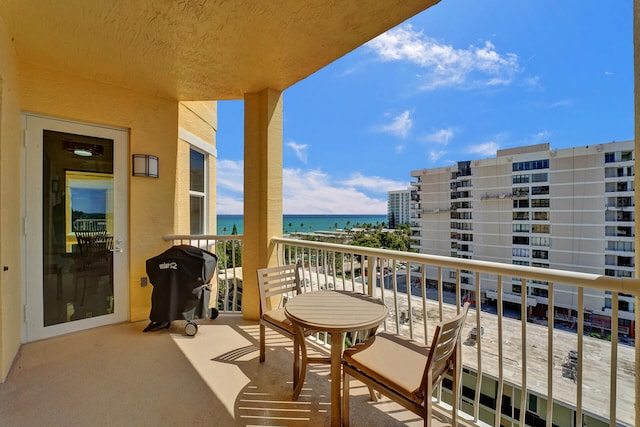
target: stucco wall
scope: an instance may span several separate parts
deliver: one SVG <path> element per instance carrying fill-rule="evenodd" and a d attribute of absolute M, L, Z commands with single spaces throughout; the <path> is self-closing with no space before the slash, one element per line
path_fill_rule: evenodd
<path fill-rule="evenodd" d="M 14 53 L 13 47 L 8 37 L 2 20 L 0 20 L 0 189 L 0 267 L 9 267 L 6 271 L 0 269 L 0 383 L 5 380 L 21 341 L 21 292 L 22 270 L 20 252 L 21 235 L 20 206 L 21 190 L 19 185 L 21 174 L 21 145 L 17 58 Z"/>
<path fill-rule="evenodd" d="M 216 146 L 217 118 L 217 103 L 213 101 L 190 101 L 179 103 L 179 128 L 186 130 L 196 138 L 209 145 L 211 151 L 215 152 Z M 180 140 L 178 142 L 178 169 L 175 191 L 176 196 L 175 227 L 177 234 L 190 234 L 189 174 L 191 141 Z M 214 156 L 208 154 L 208 180 L 207 184 L 208 202 L 208 230 L 206 234 L 216 234 L 216 160 Z"/>
<path fill-rule="evenodd" d="M 170 245 L 162 240 L 162 235 L 174 233 L 174 194 L 176 179 L 176 169 L 178 130 L 178 105 L 176 101 L 142 95 L 116 87 L 86 80 L 27 64 L 20 64 L 21 109 L 28 112 L 80 121 L 130 129 L 130 153 L 152 154 L 159 157 L 159 178 L 129 177 L 129 235 L 127 252 L 129 260 L 130 317 L 132 321 L 148 319 L 152 286 L 140 287 L 140 278 L 146 276 L 145 261 L 166 249 Z"/>

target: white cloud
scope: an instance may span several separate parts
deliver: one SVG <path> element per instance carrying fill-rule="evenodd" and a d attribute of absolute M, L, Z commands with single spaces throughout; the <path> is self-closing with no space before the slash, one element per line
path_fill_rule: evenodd
<path fill-rule="evenodd" d="M 382 197 L 375 197 L 355 187 L 364 182 L 365 178 L 356 179 L 351 183 L 335 181 L 327 174 L 319 170 L 284 169 L 283 174 L 283 207 L 284 213 L 297 214 L 327 214 L 338 213 L 361 214 L 384 214 L 387 210 L 387 196 L 386 191 Z"/>
<path fill-rule="evenodd" d="M 233 192 L 243 192 L 243 184 L 244 168 L 243 161 L 219 160 L 216 163 L 217 174 L 216 179 L 218 187 L 221 187 L 229 190 Z"/>
<path fill-rule="evenodd" d="M 389 191 L 402 189 L 406 189 L 409 185 L 408 182 L 398 181 L 376 176 L 365 176 L 359 173 L 355 173 L 350 177 L 342 182 L 342 184 L 352 187 L 357 187 L 366 189 L 373 192 L 384 193 L 385 195 Z"/>
<path fill-rule="evenodd" d="M 551 108 L 556 108 L 561 107 L 563 108 L 570 107 L 573 105 L 573 101 L 571 100 L 561 100 L 553 103 L 548 107 Z"/>
<path fill-rule="evenodd" d="M 225 160 L 217 159 L 216 166 L 217 171 L 216 176 L 216 205 L 217 213 L 222 214 L 243 214 L 244 169 L 242 161 Z"/>
<path fill-rule="evenodd" d="M 447 154 L 447 151 L 430 151 L 429 156 L 431 162 L 436 162 L 442 158 L 443 156 Z"/>
<path fill-rule="evenodd" d="M 368 177 L 361 174 L 355 174 L 345 180 L 338 180 L 320 170 L 291 169 L 286 167 L 283 171 L 283 207 L 284 213 L 291 214 L 383 214 L 387 212 L 387 191 L 407 188 L 410 183 L 392 180 L 375 176 Z M 243 192 L 244 188 L 243 161 L 217 160 L 217 186 L 216 190 L 217 212 L 221 214 L 243 214 Z"/>
<path fill-rule="evenodd" d="M 391 123 L 379 127 L 380 131 L 394 135 L 402 138 L 406 138 L 413 124 L 409 111 L 406 110 L 400 114 L 392 119 Z"/>
<path fill-rule="evenodd" d="M 288 143 L 287 142 L 287 146 L 293 149 L 294 152 L 300 161 L 306 164 L 307 162 L 307 157 L 308 145 L 306 144 L 298 144 L 293 141 L 292 141 Z"/>
<path fill-rule="evenodd" d="M 433 142 L 444 145 L 447 145 L 455 133 L 454 129 L 450 128 L 441 129 L 434 132 L 426 136 L 426 140 L 429 142 Z"/>
<path fill-rule="evenodd" d="M 422 89 L 431 90 L 443 87 L 456 86 L 463 88 L 470 88 L 490 86 L 502 86 L 510 84 L 514 74 L 520 71 L 517 55 L 512 53 L 500 54 L 491 42 L 485 41 L 483 45 L 477 47 L 472 45 L 465 49 L 457 49 L 450 45 L 442 44 L 414 29 L 412 25 L 406 24 L 395 28 L 386 32 L 369 42 L 367 46 L 375 52 L 382 61 L 405 61 L 415 64 L 424 69 Z"/>
<path fill-rule="evenodd" d="M 474 145 L 469 147 L 468 152 L 474 154 L 478 154 L 483 155 L 489 157 L 495 156 L 497 151 L 499 148 L 499 144 L 495 142 L 491 141 L 482 144 Z"/>
<path fill-rule="evenodd" d="M 540 82 L 540 77 L 538 76 L 531 76 L 530 77 L 526 77 L 523 81 L 525 85 L 532 89 L 540 90 L 543 89 L 542 85 Z"/>
<path fill-rule="evenodd" d="M 217 194 L 216 201 L 216 208 L 218 214 L 242 214 L 244 209 L 244 203 L 241 194 L 239 198 L 233 197 L 224 197 Z"/>

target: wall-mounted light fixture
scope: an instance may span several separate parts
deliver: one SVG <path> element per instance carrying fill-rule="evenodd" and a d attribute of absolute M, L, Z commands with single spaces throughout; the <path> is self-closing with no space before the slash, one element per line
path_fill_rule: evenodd
<path fill-rule="evenodd" d="M 150 155 L 142 154 L 133 154 L 133 176 L 141 176 L 158 178 L 159 174 L 159 170 L 158 157 Z"/>

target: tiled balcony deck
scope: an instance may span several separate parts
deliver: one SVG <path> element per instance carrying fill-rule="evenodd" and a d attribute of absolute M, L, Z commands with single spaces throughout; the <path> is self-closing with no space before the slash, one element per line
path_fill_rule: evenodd
<path fill-rule="evenodd" d="M 249 426 L 268 425 L 291 426 L 320 426 L 330 424 L 328 365 L 311 365 L 302 394 L 297 402 L 291 401 L 292 355 L 292 342 L 267 330 L 268 342 L 265 364 L 258 363 L 258 324 L 233 315 L 221 315 L 217 320 L 199 320 L 200 327 L 196 337 L 185 337 L 180 322 L 176 321 L 169 330 L 147 333 L 141 333 L 148 322 L 128 323 L 99 328 L 24 345 L 15 361 L 7 381 L 0 385 L 0 424 L 8 426 L 62 425 L 67 426 Z M 378 426 L 423 425 L 419 418 L 385 399 L 375 403 L 369 401 L 367 390 L 353 383 L 351 417 L 353 426 Z M 434 418 L 434 427 L 450 425 L 444 418 Z"/>

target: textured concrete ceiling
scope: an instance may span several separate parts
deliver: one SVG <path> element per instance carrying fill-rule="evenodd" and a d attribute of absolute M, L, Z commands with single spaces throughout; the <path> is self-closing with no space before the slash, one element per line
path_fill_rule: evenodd
<path fill-rule="evenodd" d="M 256 92 L 268 87 L 282 91 L 373 38 L 434 4 L 440 0 L 347 0 L 341 1 L 319 0 L 70 0 L 0 0 L 0 14 L 21 61 L 38 64 L 89 79 L 107 83 L 158 96 L 180 100 L 208 100 L 241 99 L 244 93 Z"/>

